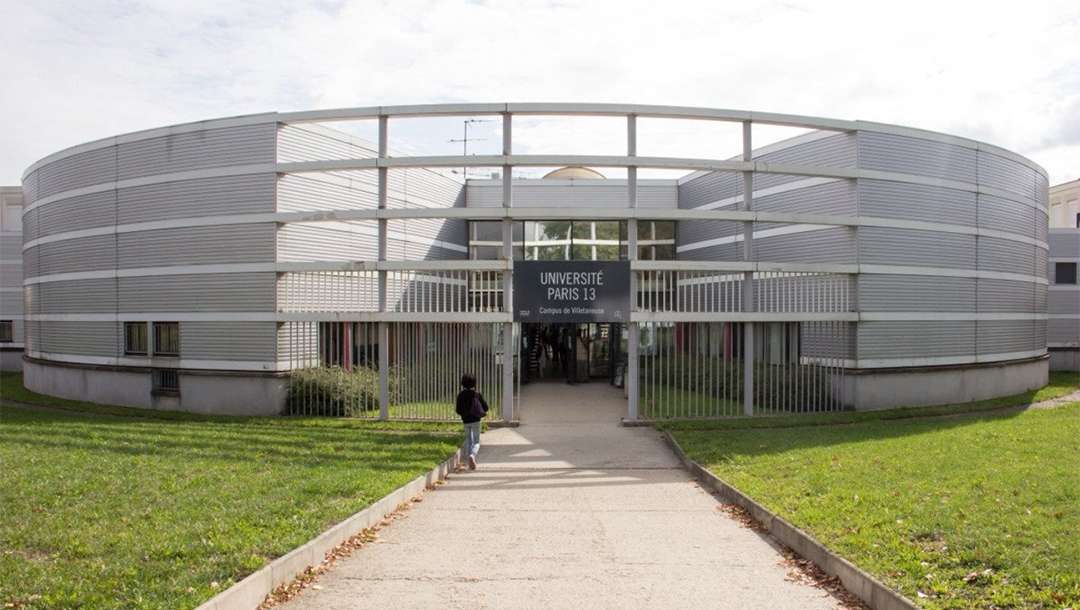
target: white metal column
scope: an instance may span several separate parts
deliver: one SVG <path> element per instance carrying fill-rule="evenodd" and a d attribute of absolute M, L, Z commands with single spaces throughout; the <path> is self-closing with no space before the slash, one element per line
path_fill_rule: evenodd
<path fill-rule="evenodd" d="M 745 416 L 753 416 L 754 392 L 754 322 L 747 321 L 743 326 L 744 336 L 743 349 L 744 372 L 743 379 L 744 389 L 743 403 Z M 751 313 L 754 309 L 754 286 L 753 271 L 745 271 L 743 282 L 743 313 Z M 743 226 L 743 257 L 746 262 L 753 262 L 753 221 L 744 221 Z M 753 173 L 751 169 L 743 172 L 743 209 L 750 212 L 752 208 Z M 743 121 L 743 161 L 752 162 L 752 121 Z"/>
<path fill-rule="evenodd" d="M 381 420 L 389 420 L 389 388 L 390 384 L 389 323 L 380 320 L 378 328 L 379 342 L 379 384 L 380 388 L 379 407 Z M 378 206 L 380 210 L 386 210 L 388 199 L 388 168 L 381 164 L 388 154 L 388 116 L 380 115 L 378 124 L 379 138 L 378 160 L 380 164 L 378 170 Z M 378 222 L 378 260 L 385 263 L 388 253 L 388 219 L 380 218 Z M 382 269 L 378 271 L 379 299 L 379 312 L 385 314 L 388 310 L 387 270 Z"/>
<path fill-rule="evenodd" d="M 633 269 L 633 262 L 637 260 L 637 244 L 638 222 L 635 215 L 628 219 L 627 233 L 628 239 L 628 258 L 631 262 L 630 295 L 632 300 L 627 324 L 628 338 L 628 350 L 624 382 L 627 386 L 627 420 L 634 421 L 639 418 L 639 389 L 638 384 L 639 370 L 638 355 L 640 338 L 639 323 L 635 321 L 633 313 L 636 309 L 637 285 L 637 276 Z M 636 210 L 637 198 L 637 167 L 628 167 L 628 207 L 632 210 Z M 627 120 L 627 156 L 636 157 L 636 115 L 628 115 Z"/>
<path fill-rule="evenodd" d="M 503 322 L 503 386 L 502 409 L 504 421 L 512 421 L 515 417 L 514 394 L 514 367 L 516 346 L 514 344 L 513 321 Z M 513 303 L 512 285 L 513 273 L 512 223 L 507 217 L 502 220 L 502 257 L 510 263 L 503 275 L 503 309 L 512 321 Z M 512 208 L 512 165 L 503 165 L 503 208 Z M 509 157 L 512 153 L 512 115 L 508 112 L 503 114 L 503 155 Z"/>

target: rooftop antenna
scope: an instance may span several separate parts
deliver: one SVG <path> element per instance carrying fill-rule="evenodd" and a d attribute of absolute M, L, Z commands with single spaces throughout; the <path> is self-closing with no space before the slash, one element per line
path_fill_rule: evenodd
<path fill-rule="evenodd" d="M 467 146 L 469 141 L 486 141 L 486 138 L 474 138 L 470 139 L 468 136 L 469 125 L 472 123 L 487 122 L 495 122 L 491 119 L 466 119 L 463 121 L 464 125 L 464 134 L 463 139 L 452 139 L 446 142 L 451 143 L 461 142 L 463 145 L 463 157 L 467 157 Z M 463 180 L 467 180 L 467 166 L 463 166 L 462 174 Z"/>

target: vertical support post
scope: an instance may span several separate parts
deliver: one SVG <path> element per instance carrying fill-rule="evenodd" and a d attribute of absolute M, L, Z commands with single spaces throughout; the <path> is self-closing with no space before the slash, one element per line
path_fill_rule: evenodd
<path fill-rule="evenodd" d="M 514 344 L 513 329 L 514 325 L 513 321 L 503 322 L 503 384 L 502 409 L 504 421 L 512 421 L 516 416 L 514 406 L 514 367 L 516 348 Z M 503 309 L 509 320 L 512 320 L 514 297 L 512 293 L 513 279 L 513 258 L 512 223 L 505 215 L 502 224 L 502 257 L 508 263 L 503 275 Z M 503 166 L 503 206 L 506 210 L 512 207 L 512 166 L 508 161 Z M 512 156 L 512 114 L 506 111 L 502 114 L 503 124 L 503 157 Z"/>
<path fill-rule="evenodd" d="M 637 272 L 633 269 L 634 261 L 638 260 L 637 238 L 638 234 L 638 221 L 636 213 L 637 195 L 637 166 L 630 166 L 628 170 L 628 207 L 630 212 L 627 224 L 627 254 L 631 265 L 630 288 L 631 306 L 627 321 L 628 337 L 626 370 L 624 376 L 627 392 L 627 421 L 636 421 L 639 417 L 639 365 L 638 358 L 640 338 L 639 323 L 633 319 L 636 306 L 638 287 Z M 627 116 L 627 157 L 636 157 L 637 145 L 636 114 Z"/>
<path fill-rule="evenodd" d="M 754 392 L 754 322 L 745 322 L 744 327 L 743 357 L 744 363 L 744 415 L 753 416 Z M 742 308 L 744 313 L 754 312 L 754 286 L 753 271 L 745 271 L 743 282 L 743 299 Z M 748 220 L 743 223 L 743 258 L 746 263 L 754 261 L 753 248 L 753 221 Z M 753 174 L 752 170 L 743 170 L 743 209 L 748 212 L 752 210 Z M 743 121 L 743 161 L 752 162 L 752 121 Z"/>
<path fill-rule="evenodd" d="M 389 323 L 382 319 L 379 323 L 379 384 L 380 390 L 379 407 L 381 420 L 389 420 L 389 388 L 390 384 L 389 373 Z M 388 169 L 383 162 L 388 155 L 388 116 L 380 115 L 378 121 L 378 209 L 383 210 L 387 209 L 388 195 Z M 384 216 L 378 219 L 378 259 L 380 263 L 386 262 L 388 254 L 388 221 Z M 379 312 L 384 315 L 388 312 L 388 289 L 387 272 L 384 267 L 377 270 L 379 294 Z"/>

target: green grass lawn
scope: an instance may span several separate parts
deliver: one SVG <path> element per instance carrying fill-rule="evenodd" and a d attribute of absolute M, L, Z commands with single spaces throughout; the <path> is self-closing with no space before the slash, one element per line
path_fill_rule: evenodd
<path fill-rule="evenodd" d="M 1080 605 L 1080 402 L 1058 407 L 997 414 L 900 419 L 901 413 L 880 413 L 863 421 L 834 425 L 793 426 L 790 420 L 777 420 L 772 428 L 736 428 L 738 422 L 728 422 L 729 429 L 695 429 L 687 424 L 670 427 L 677 440 L 692 459 L 927 609 L 1066 608 Z M 1077 375 L 1057 375 L 1046 395 L 1060 395 L 1077 388 Z M 818 417 L 811 424 L 830 423 Z"/>
<path fill-rule="evenodd" d="M 238 418 L 130 409 L 43 397 L 24 390 L 19 375 L 0 374 L 0 395 L 10 400 L 81 412 L 53 412 L 4 407 L 0 412 L 0 603 L 23 608 L 191 608 L 441 462 L 459 445 L 459 425 L 300 418 Z M 1078 375 L 1055 375 L 1046 389 L 1011 398 L 968 405 L 929 409 L 675 423 L 668 425 L 693 458 L 926 608 L 1063 608 L 1080 603 L 1080 469 L 1080 404 L 1046 410 L 953 418 L 915 417 L 1020 404 L 1062 395 L 1077 388 Z"/>
<path fill-rule="evenodd" d="M 191 608 L 447 459 L 460 443 L 459 426 L 441 426 L 455 433 L 441 433 L 429 424 L 424 431 L 386 430 L 365 422 L 296 419 L 214 418 L 169 414 L 170 420 L 34 411 L 3 406 L 0 416 L 0 488 L 4 493 L 0 517 L 0 599 L 6 607 L 51 609 L 66 608 Z M 14 377 L 3 377 L 3 396 L 10 398 Z"/>

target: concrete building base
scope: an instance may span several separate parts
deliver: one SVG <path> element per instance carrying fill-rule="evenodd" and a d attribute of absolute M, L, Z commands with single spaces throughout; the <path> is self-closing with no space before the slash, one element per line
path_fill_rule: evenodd
<path fill-rule="evenodd" d="M 23 365 L 22 360 L 23 354 L 23 350 L 21 347 L 17 348 L 5 348 L 0 348 L 0 371 L 23 371 Z"/>
<path fill-rule="evenodd" d="M 1080 348 L 1076 347 L 1064 348 L 1059 348 L 1049 347 L 1050 363 L 1048 368 L 1052 371 L 1070 371 L 1075 372 L 1080 371 Z"/>
<path fill-rule="evenodd" d="M 180 392 L 174 393 L 153 392 L 152 369 L 76 365 L 25 358 L 23 365 L 24 385 L 32 391 L 61 398 L 113 405 L 162 410 L 175 410 L 199 413 L 272 416 L 281 414 L 289 380 L 284 376 L 207 371 L 182 371 L 179 375 Z"/>
<path fill-rule="evenodd" d="M 1018 394 L 1043 387 L 1048 383 L 1049 357 L 1045 357 L 1016 361 L 944 367 L 847 371 L 842 381 L 847 398 L 856 410 L 873 410 L 964 403 Z"/>

